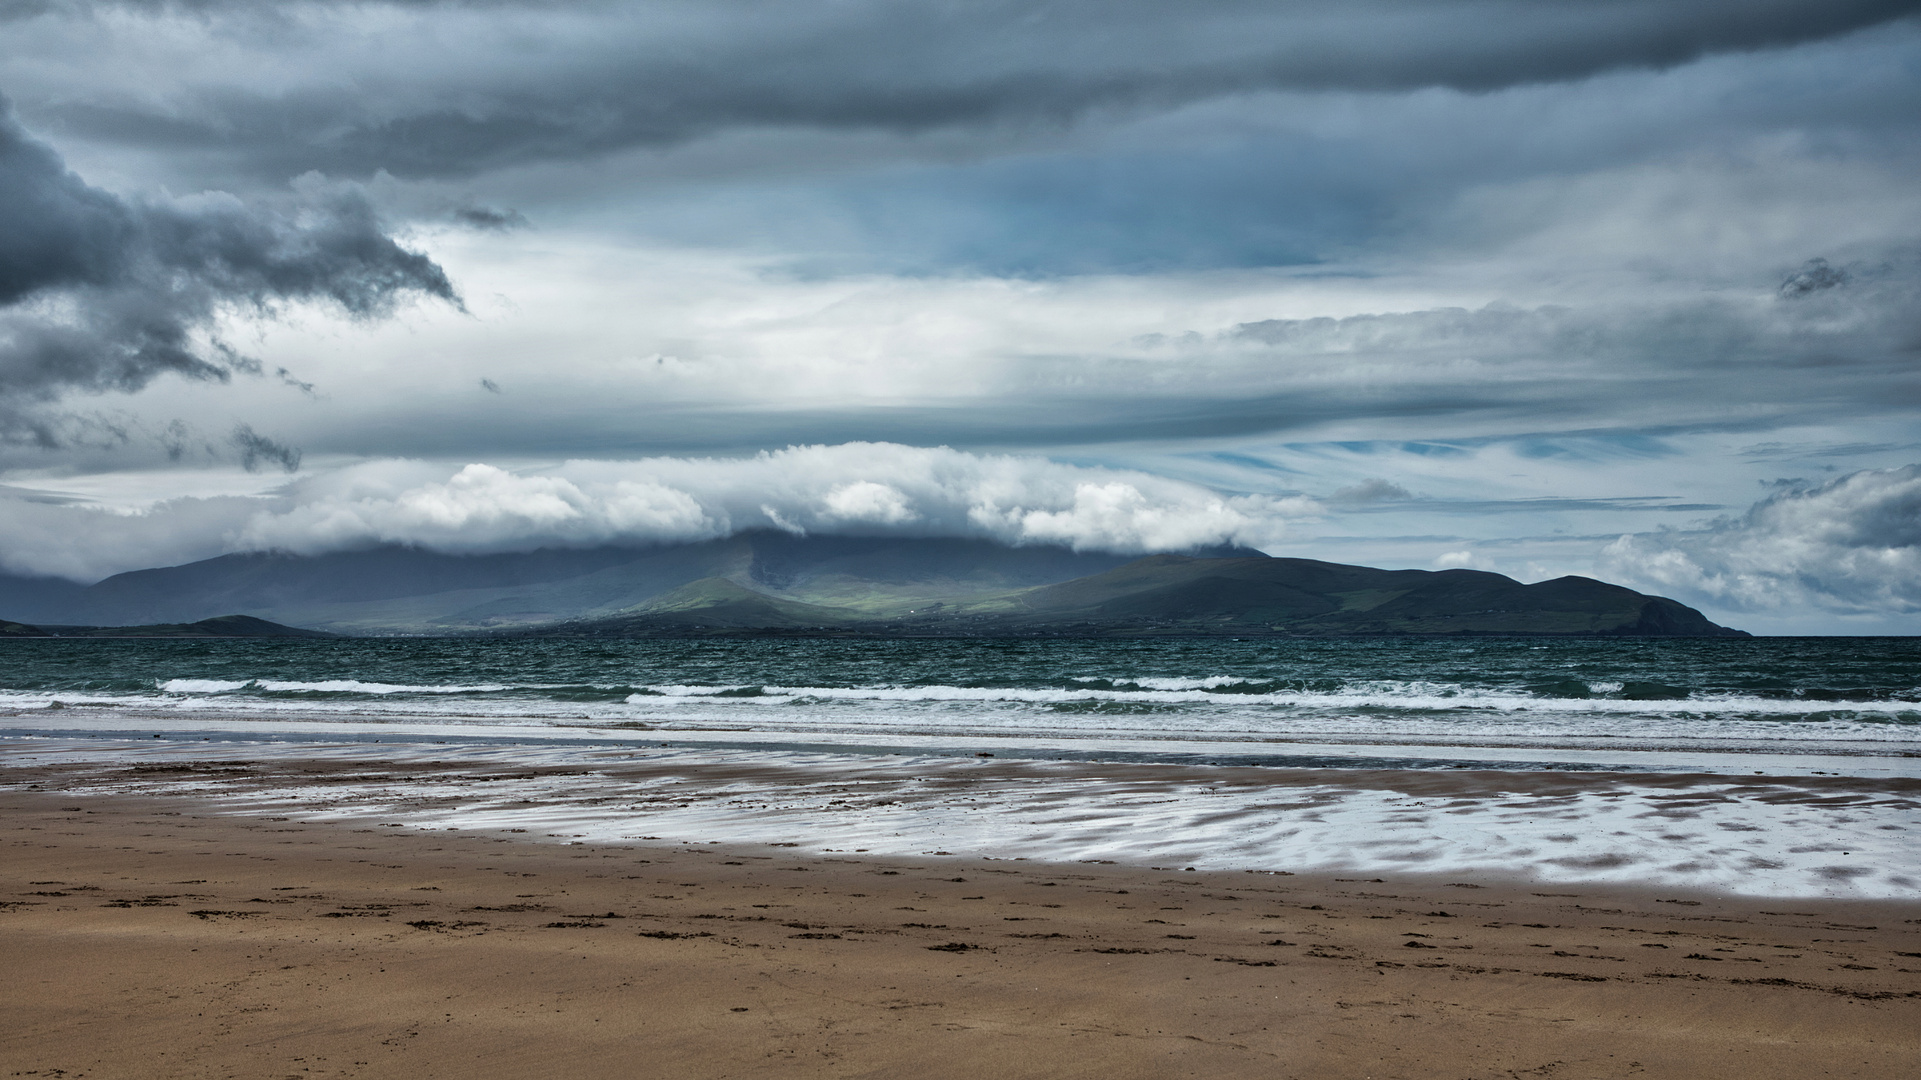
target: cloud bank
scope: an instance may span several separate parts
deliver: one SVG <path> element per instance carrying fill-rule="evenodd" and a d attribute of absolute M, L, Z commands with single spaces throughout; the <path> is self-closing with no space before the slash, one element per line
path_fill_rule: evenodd
<path fill-rule="evenodd" d="M 881 443 L 850 443 L 833 446 L 803 446 L 741 458 L 657 458 L 629 461 L 575 461 L 539 472 L 519 472 L 479 463 L 453 468 L 414 461 L 371 462 L 295 481 L 271 499 L 178 499 L 128 516 L 79 506 L 32 502 L 0 491 L 0 565 L 10 572 L 92 580 L 113 572 L 237 551 L 286 551 L 305 555 L 400 543 L 451 553 L 483 553 L 614 544 L 645 545 L 707 540 L 746 530 L 774 528 L 800 533 L 978 537 L 1015 545 L 1058 545 L 1084 550 L 1142 553 L 1232 544 L 1264 549 L 1280 544 L 1292 523 L 1320 512 L 1312 499 L 1224 494 L 1199 485 L 1125 470 L 1078 467 L 1029 456 L 985 455 Z"/>
<path fill-rule="evenodd" d="M 1704 528 L 1625 535 L 1603 549 L 1600 562 L 1603 571 L 1677 595 L 1736 610 L 1760 612 L 1815 609 L 1842 614 L 1914 613 L 1921 610 L 1921 464 L 1897 468 L 1860 471 L 1819 486 L 1788 485 L 1756 504 L 1744 515 L 1716 520 Z"/>
<path fill-rule="evenodd" d="M 286 206 L 253 205 L 220 193 L 132 202 L 91 186 L 70 171 L 54 150 L 28 136 L 0 97 L 0 440 L 54 446 L 62 442 L 62 418 L 45 407 L 69 392 L 138 391 L 163 374 L 223 382 L 236 373 L 259 374 L 263 365 L 221 342 L 214 329 L 222 314 L 271 315 L 282 303 L 319 301 L 360 319 L 383 315 L 410 292 L 458 302 L 448 278 L 429 258 L 403 248 L 384 232 L 370 202 L 356 187 L 307 182 Z M 235 437 L 249 463 L 267 457 L 290 465 L 292 452 L 248 431 Z"/>

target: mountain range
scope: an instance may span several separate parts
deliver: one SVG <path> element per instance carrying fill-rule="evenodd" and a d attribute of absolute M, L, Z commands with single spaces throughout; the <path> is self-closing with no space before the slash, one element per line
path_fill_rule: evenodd
<path fill-rule="evenodd" d="M 121 574 L 93 584 L 0 575 L 0 618 L 37 626 L 184 626 L 228 614 L 344 634 L 520 633 L 607 636 L 729 633 L 979 635 L 1177 635 L 1526 634 L 1744 637 L 1678 602 L 1579 576 L 1529 584 L 1476 570 L 1382 570 L 1226 548 L 1139 558 L 1042 546 L 1008 547 L 979 539 L 801 536 L 767 530 L 687 545 L 457 556 L 398 546 L 312 556 L 256 552 Z"/>

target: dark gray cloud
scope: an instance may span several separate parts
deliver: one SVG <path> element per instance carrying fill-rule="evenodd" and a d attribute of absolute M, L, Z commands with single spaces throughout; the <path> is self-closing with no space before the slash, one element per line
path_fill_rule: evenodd
<path fill-rule="evenodd" d="M 0 440 L 56 445 L 62 441 L 63 419 L 46 407 L 69 392 L 137 391 L 165 373 L 197 380 L 227 381 L 234 374 L 261 374 L 262 365 L 216 339 L 213 325 L 224 312 L 270 315 L 287 302 L 323 302 L 361 319 L 385 315 L 406 294 L 421 294 L 459 302 L 452 285 L 434 261 L 401 246 L 384 231 L 371 203 L 355 187 L 310 185 L 286 206 L 260 205 L 216 193 L 185 199 L 127 200 L 93 187 L 71 172 L 52 149 L 29 136 L 0 98 Z M 252 435 L 235 442 L 248 462 L 298 460 L 293 452 Z M 296 388 L 305 385 L 281 368 L 278 374 Z"/>
<path fill-rule="evenodd" d="M 1716 57 L 1669 72 L 1624 72 L 1574 85 L 1529 85 L 1496 93 L 1284 94 L 1225 98 L 1167 113 L 1099 117 L 1068 132 L 963 131 L 909 140 L 836 133 L 764 132 L 698 142 L 675 151 L 625 157 L 613 167 L 558 168 L 491 178 L 498 199 L 542 208 L 543 219 L 565 223 L 579 190 L 618 179 L 633 213 L 608 224 L 669 243 L 790 250 L 805 274 L 976 272 L 1027 277 L 1359 262 L 1497 247 L 1543 228 L 1610 213 L 1623 220 L 1610 246 L 1635 235 L 1635 218 L 1651 212 L 1671 220 L 1642 253 L 1698 269 L 1731 245 L 1748 246 L 1755 267 L 1813 250 L 1840 251 L 1847 239 L 1911 234 L 1905 178 L 1921 168 L 1921 71 L 1913 66 L 1921 29 L 1912 22 L 1792 50 Z M 1541 191 L 1586 186 L 1581 198 L 1543 206 Z M 1716 233 L 1680 239 L 1711 215 L 1730 223 Z M 1825 204 L 1837 226 L 1796 232 L 1792 225 L 1817 221 Z M 1562 246 L 1572 258 L 1592 248 L 1584 242 Z M 1879 171 L 1882 206 L 1867 190 Z"/>
<path fill-rule="evenodd" d="M 485 231 L 503 232 L 526 227 L 530 224 L 524 215 L 510 208 L 505 209 L 476 204 L 468 204 L 456 208 L 452 213 L 454 220 L 468 227 Z"/>
<path fill-rule="evenodd" d="M 249 472 L 255 472 L 268 465 L 274 465 L 289 473 L 298 472 L 303 454 L 298 449 L 258 434 L 250 425 L 242 424 L 236 427 L 229 440 L 239 453 L 242 466 Z"/>
<path fill-rule="evenodd" d="M 81 135 L 173 151 L 225 154 L 259 174 L 282 178 L 312 169 L 354 176 L 459 177 L 505 166 L 589 157 L 635 147 L 671 145 L 729 129 L 796 128 L 922 132 L 965 126 L 1062 124 L 1094 111 L 1166 108 L 1207 98 L 1271 90 L 1401 91 L 1436 86 L 1476 92 L 1523 84 L 1575 80 L 1618 69 L 1673 67 L 1713 53 L 1761 49 L 1817 40 L 1913 15 L 1917 0 L 1588 0 L 1368 0 L 1342 5 L 1264 0 L 985 0 L 973 4 L 855 0 L 828 5 L 759 0 L 692 6 L 675 3 L 573 5 L 559 18 L 551 4 L 116 4 L 75 2 L 14 4 L 12 19 L 87 18 L 95 8 L 126 7 L 196 19 L 217 8 L 220 30 L 285 56 L 288 79 L 267 92 L 220 82 L 166 97 L 101 95 L 39 105 Z M 370 15 L 382 6 L 404 10 L 399 20 Z M 360 37 L 378 32 L 380 47 L 361 49 Z"/>
<path fill-rule="evenodd" d="M 1791 299 L 1842 286 L 1848 282 L 1849 276 L 1845 270 L 1830 265 L 1827 259 L 1818 257 L 1808 261 L 1805 265 L 1784 280 L 1778 289 L 1781 297 Z"/>

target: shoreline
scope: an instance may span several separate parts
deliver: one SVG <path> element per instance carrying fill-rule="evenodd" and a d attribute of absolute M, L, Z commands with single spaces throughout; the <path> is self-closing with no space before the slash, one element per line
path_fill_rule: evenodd
<path fill-rule="evenodd" d="M 11 1031 L 0 1037 L 0 1066 L 15 1074 L 111 1076 L 252 1075 L 406 1077 L 857 1075 L 976 1076 L 1591 1076 L 1906 1077 L 1921 1050 L 1921 902 L 1828 899 L 1756 900 L 1687 892 L 1460 877 L 1163 870 L 1117 864 L 814 852 L 742 843 L 607 844 L 473 830 L 423 831 L 383 822 L 232 813 L 210 794 L 91 794 L 14 788 L 0 794 L 6 825 L 0 927 L 19 974 L 4 985 Z"/>
<path fill-rule="evenodd" d="M 1241 739 L 1109 738 L 1092 748 L 1076 737 L 995 729 L 948 733 L 729 726 L 679 726 L 671 720 L 631 721 L 543 715 L 535 726 L 481 715 L 442 718 L 370 710 L 361 703 L 331 714 L 277 715 L 261 720 L 252 706 L 161 711 L 90 701 L 0 710 L 0 739 L 147 740 L 305 745 L 342 744 L 559 745 L 613 749 L 690 748 L 971 756 L 984 749 L 1028 760 L 1205 765 L 1289 765 L 1322 762 L 1344 768 L 1358 758 L 1378 759 L 1395 768 L 1478 766 L 1506 770 L 1750 773 L 1757 762 L 1777 775 L 1921 776 L 1921 755 L 1906 743 L 1806 739 L 1754 741 L 1705 737 L 1632 739 L 1617 736 L 1396 733 L 1371 737 L 1358 733 L 1281 733 Z"/>
<path fill-rule="evenodd" d="M 1489 874 L 1538 884 L 1707 890 L 1758 897 L 1816 896 L 1921 901 L 1921 857 L 1909 837 L 1921 810 L 1921 778 L 1535 769 L 1254 766 L 1025 759 L 987 755 L 880 755 L 725 748 L 398 741 L 348 743 L 84 738 L 0 739 L 0 789 L 39 784 L 87 799 L 102 796 L 219 797 L 226 813 L 347 821 L 370 818 L 436 834 L 563 834 L 598 844 L 643 844 L 661 839 L 756 844 L 806 837 L 809 852 L 1022 857 L 1045 861 L 1427 877 Z"/>

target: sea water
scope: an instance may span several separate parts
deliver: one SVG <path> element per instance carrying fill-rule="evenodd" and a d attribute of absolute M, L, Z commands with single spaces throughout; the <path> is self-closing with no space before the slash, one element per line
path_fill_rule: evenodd
<path fill-rule="evenodd" d="M 1504 871 L 1557 880 L 1605 878 L 1777 894 L 1921 895 L 1921 643 L 1914 639 L 844 639 L 649 639 L 31 640 L 0 643 L 0 732 L 15 762 L 333 754 L 348 759 L 592 765 L 590 773 L 479 784 L 449 804 L 392 779 L 332 792 L 324 808 L 299 791 L 250 788 L 248 798 L 323 813 L 388 815 L 425 827 L 529 827 L 604 840 L 645 837 L 773 842 L 799 834 L 823 850 L 995 852 L 1216 866 Z M 1547 773 L 1573 786 L 1540 786 Z"/>
<path fill-rule="evenodd" d="M 572 737 L 650 733 L 733 743 L 809 743 L 1142 756 L 1245 762 L 1312 754 L 1315 747 L 1422 746 L 1472 753 L 1479 748 L 1527 749 L 1543 763 L 1582 758 L 1552 750 L 1669 751 L 1701 759 L 1718 754 L 1786 753 L 1888 758 L 1921 751 L 1921 639 L 1146 639 L 685 639 L 681 640 L 451 639 L 31 640 L 0 643 L 0 707 L 10 728 L 52 724 L 63 730 L 207 726 L 266 734 L 321 731 L 348 736 L 395 725 L 444 736 L 495 732 Z"/>

